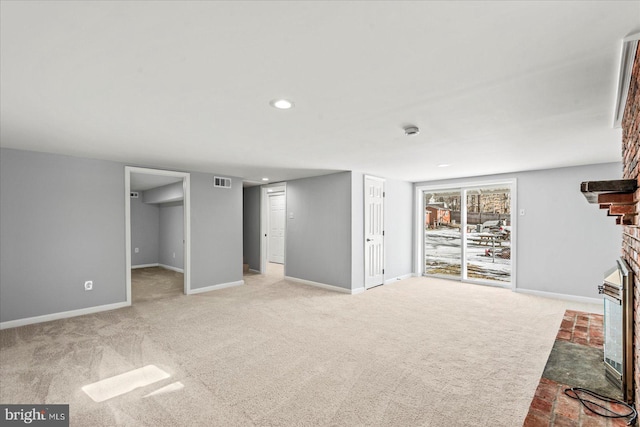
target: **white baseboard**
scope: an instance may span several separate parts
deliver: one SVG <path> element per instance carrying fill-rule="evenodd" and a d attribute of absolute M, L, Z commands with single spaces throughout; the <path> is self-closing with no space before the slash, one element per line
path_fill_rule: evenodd
<path fill-rule="evenodd" d="M 175 271 L 180 273 L 184 273 L 184 270 L 181 268 L 179 268 L 167 265 L 162 264 L 158 264 L 159 267 L 170 270 Z"/>
<path fill-rule="evenodd" d="M 131 268 L 132 269 L 147 268 L 153 267 L 157 267 L 161 266 L 157 263 L 152 263 L 150 264 L 132 265 Z"/>
<path fill-rule="evenodd" d="M 12 328 L 32 324 L 45 322 L 67 318 L 90 314 L 122 308 L 131 305 L 125 302 L 121 302 L 104 305 L 68 311 L 32 317 L 26 318 L 3 322 L 0 322 L 0 329 Z"/>
<path fill-rule="evenodd" d="M 550 292 L 534 290 L 517 288 L 513 290 L 515 292 L 548 298 L 564 300 L 583 303 L 596 304 L 603 304 L 603 300 L 600 298 L 595 298 L 578 296 L 566 294 L 562 294 Z"/>
<path fill-rule="evenodd" d="M 168 265 L 157 263 L 153 263 L 149 264 L 144 264 L 131 266 L 131 269 L 138 269 L 143 268 L 158 267 L 163 268 L 169 270 L 175 271 L 180 273 L 184 273 L 184 269 L 175 267 Z"/>
<path fill-rule="evenodd" d="M 361 291 L 357 289 L 353 290 L 333 285 L 330 285 L 322 283 L 307 280 L 293 277 L 289 276 L 285 276 L 285 280 L 321 288 L 338 292 L 352 294 L 356 293 L 360 293 L 364 291 L 363 287 Z"/>
<path fill-rule="evenodd" d="M 258 270 L 252 269 L 251 268 L 247 271 L 254 273 L 260 274 L 262 273 Z"/>
<path fill-rule="evenodd" d="M 414 276 L 412 273 L 408 273 L 410 274 L 406 274 L 389 279 L 388 279 L 384 281 L 384 285 L 386 285 L 410 278 Z"/>
<path fill-rule="evenodd" d="M 361 288 L 356 288 L 351 290 L 351 294 L 354 295 L 366 292 L 364 287 L 359 287 Z"/>
<path fill-rule="evenodd" d="M 198 288 L 192 289 L 187 293 L 190 294 L 195 294 L 218 290 L 230 287 L 238 286 L 243 285 L 245 284 L 244 280 L 240 280 L 240 281 L 231 282 L 214 285 L 201 288 Z"/>

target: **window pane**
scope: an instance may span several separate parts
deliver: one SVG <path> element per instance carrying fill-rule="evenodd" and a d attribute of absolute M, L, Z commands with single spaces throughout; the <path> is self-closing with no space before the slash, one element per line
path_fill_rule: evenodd
<path fill-rule="evenodd" d="M 449 190 L 437 192 L 424 192 L 425 221 L 424 226 L 425 237 L 424 241 L 425 247 L 425 274 L 457 278 L 461 278 L 461 242 L 460 219 L 461 194 L 460 190 Z"/>
<path fill-rule="evenodd" d="M 511 193 L 509 188 L 499 187 L 486 187 L 466 190 L 467 215 L 465 231 L 466 235 L 466 243 L 467 279 L 474 280 L 484 280 L 504 282 L 511 282 Z"/>

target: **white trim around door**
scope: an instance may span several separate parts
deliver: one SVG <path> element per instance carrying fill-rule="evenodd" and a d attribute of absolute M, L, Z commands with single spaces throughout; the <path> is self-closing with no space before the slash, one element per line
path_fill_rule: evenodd
<path fill-rule="evenodd" d="M 131 185 L 131 173 L 173 177 L 182 178 L 183 182 L 184 198 L 183 202 L 184 218 L 183 224 L 184 228 L 184 294 L 192 294 L 190 283 L 191 271 L 191 264 L 190 249 L 191 245 L 190 200 L 190 173 L 182 172 L 126 166 L 125 167 L 125 248 L 126 270 L 126 304 L 130 306 L 132 302 L 131 295 L 131 205 L 130 199 Z"/>

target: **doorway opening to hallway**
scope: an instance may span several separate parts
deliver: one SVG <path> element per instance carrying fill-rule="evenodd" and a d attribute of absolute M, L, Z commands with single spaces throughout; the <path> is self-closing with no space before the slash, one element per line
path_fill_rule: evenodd
<path fill-rule="evenodd" d="M 261 273 L 266 274 L 276 274 L 285 277 L 286 249 L 286 183 L 263 186 L 261 196 Z"/>

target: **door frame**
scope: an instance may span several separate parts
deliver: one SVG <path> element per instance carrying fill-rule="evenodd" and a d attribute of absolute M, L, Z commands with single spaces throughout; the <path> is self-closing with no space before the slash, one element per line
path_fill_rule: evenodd
<path fill-rule="evenodd" d="M 363 242 L 362 240 L 363 248 L 363 253 L 364 257 L 363 262 L 363 281 L 364 289 L 367 290 L 385 284 L 386 250 L 386 240 L 384 232 L 384 227 L 386 216 L 386 179 L 380 177 L 369 175 L 364 175 L 362 183 L 363 187 Z M 383 197 L 382 201 L 383 221 L 382 252 L 382 262 L 383 266 L 382 283 L 375 285 L 367 286 L 366 281 L 367 268 L 366 261 L 366 217 L 367 213 L 366 198 L 366 180 L 369 179 L 381 182 L 383 186 Z"/>
<path fill-rule="evenodd" d="M 184 294 L 187 295 L 191 294 L 191 231 L 190 198 L 190 174 L 185 172 L 181 172 L 148 168 L 125 166 L 125 228 L 126 292 L 126 301 L 127 305 L 131 305 L 132 301 L 131 294 L 131 203 L 130 199 L 131 185 L 131 173 L 173 177 L 182 178 L 184 195 L 183 206 L 184 263 Z"/>
<path fill-rule="evenodd" d="M 281 183 L 269 184 L 261 186 L 260 217 L 260 273 L 265 274 L 268 257 L 267 248 L 268 243 L 269 215 L 269 193 L 282 191 L 285 196 L 285 213 L 284 236 L 284 256 L 285 276 L 286 274 L 286 247 L 287 225 L 287 197 L 286 182 Z"/>
<path fill-rule="evenodd" d="M 457 189 L 461 189 L 461 218 L 465 218 L 462 223 L 466 223 L 466 190 L 487 186 L 507 186 L 511 192 L 511 225 L 512 229 L 511 238 L 511 280 L 509 284 L 501 284 L 497 282 L 475 280 L 466 278 L 466 257 L 464 251 L 464 245 L 466 245 L 466 233 L 461 232 L 461 257 L 462 268 L 460 281 L 469 283 L 509 288 L 514 291 L 517 289 L 517 237 L 518 233 L 517 226 L 518 211 L 517 198 L 517 177 L 482 181 L 469 181 L 435 185 L 424 184 L 415 186 L 415 196 L 414 200 L 415 212 L 414 234 L 415 238 L 414 257 L 414 267 L 415 275 L 419 277 L 424 276 L 424 247 L 425 243 L 424 228 L 425 218 L 424 199 L 423 192 Z"/>

